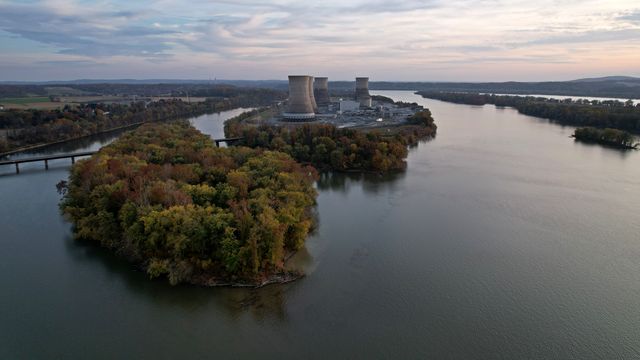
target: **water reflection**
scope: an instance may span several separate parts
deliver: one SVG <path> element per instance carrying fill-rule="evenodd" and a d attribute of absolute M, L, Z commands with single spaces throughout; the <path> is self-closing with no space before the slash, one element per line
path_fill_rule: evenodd
<path fill-rule="evenodd" d="M 352 185 L 360 186 L 367 194 L 376 194 L 382 191 L 387 191 L 395 188 L 395 183 L 406 176 L 406 171 L 384 174 L 353 172 L 327 172 L 321 173 L 317 185 L 318 190 L 322 191 L 329 190 L 345 193 L 349 191 Z"/>
<path fill-rule="evenodd" d="M 224 307 L 230 319 L 236 319 L 244 313 L 250 313 L 255 320 L 263 320 L 267 317 L 286 321 L 285 293 L 292 284 L 278 285 L 272 285 L 257 289 L 249 288 L 237 288 L 223 287 L 219 288 L 201 287 L 183 284 L 172 286 L 164 278 L 158 279 L 150 279 L 144 271 L 134 266 L 122 258 L 114 255 L 112 251 L 99 247 L 89 242 L 75 240 L 69 235 L 65 240 L 65 245 L 68 253 L 75 262 L 86 263 L 91 266 L 99 266 L 106 270 L 108 282 L 117 282 L 123 284 L 128 294 L 139 297 L 160 307 L 194 313 L 205 311 L 211 307 Z M 296 261 L 296 266 L 311 260 L 310 255 L 304 249 Z"/>

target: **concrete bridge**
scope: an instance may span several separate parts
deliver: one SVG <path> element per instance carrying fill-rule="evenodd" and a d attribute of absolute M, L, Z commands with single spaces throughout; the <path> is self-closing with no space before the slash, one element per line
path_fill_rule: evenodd
<path fill-rule="evenodd" d="M 19 164 L 25 163 L 36 162 L 44 162 L 46 171 L 49 167 L 49 160 L 63 159 L 70 158 L 73 165 L 76 157 L 81 157 L 90 156 L 98 152 L 96 151 L 89 151 L 87 152 L 80 152 L 74 153 L 53 155 L 29 158 L 25 158 L 10 160 L 0 161 L 0 166 L 5 165 L 15 165 L 16 173 L 19 174 L 20 172 Z M 244 137 L 236 137 L 234 138 L 227 138 L 213 139 L 217 147 L 222 143 L 232 144 L 236 142 L 244 139 Z"/>
<path fill-rule="evenodd" d="M 23 163 L 36 162 L 44 162 L 46 171 L 49 167 L 49 160 L 63 159 L 70 158 L 72 163 L 75 163 L 75 158 L 89 156 L 94 154 L 98 151 L 91 151 L 87 152 L 83 152 L 45 156 L 29 158 L 24 158 L 12 160 L 0 161 L 0 165 L 15 165 L 17 175 L 20 173 L 19 164 Z"/>

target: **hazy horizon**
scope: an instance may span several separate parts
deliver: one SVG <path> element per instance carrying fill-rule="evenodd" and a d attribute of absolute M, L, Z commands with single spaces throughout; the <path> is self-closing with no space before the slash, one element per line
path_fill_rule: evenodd
<path fill-rule="evenodd" d="M 369 76 L 372 81 L 496 82 L 505 81 L 559 81 L 606 76 L 640 76 L 640 5 L 635 1 L 566 1 L 560 4 L 550 0 L 536 2 L 491 0 L 461 1 L 326 1 L 321 5 L 282 0 L 261 3 L 253 1 L 191 1 L 187 6 L 176 0 L 126 2 L 121 0 L 0 0 L 0 40 L 3 50 L 0 56 L 0 81 L 64 81 L 84 79 L 168 79 L 285 80 L 290 73 L 305 73 L 328 77 L 332 80 L 350 80 L 357 76 Z"/>

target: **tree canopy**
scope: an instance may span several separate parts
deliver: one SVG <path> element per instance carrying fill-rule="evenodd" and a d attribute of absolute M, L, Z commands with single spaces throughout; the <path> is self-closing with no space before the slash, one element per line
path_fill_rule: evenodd
<path fill-rule="evenodd" d="M 147 124 L 125 135 L 89 159 L 78 162 L 73 168 L 61 205 L 62 212 L 74 222 L 76 238 L 94 242 L 111 249 L 142 267 L 151 277 L 166 276 L 172 284 L 182 282 L 209 285 L 231 282 L 261 283 L 284 273 L 285 254 L 301 247 L 313 224 L 312 209 L 316 195 L 313 183 L 317 174 L 313 168 L 300 165 L 284 153 L 239 147 L 216 148 L 209 137 L 199 132 L 185 122 L 168 124 Z"/>
<path fill-rule="evenodd" d="M 429 110 L 423 110 L 408 118 L 406 125 L 380 130 L 341 129 L 329 124 L 312 124 L 284 126 L 265 125 L 253 126 L 243 122 L 251 116 L 251 112 L 229 120 L 225 124 L 225 134 L 230 137 L 242 137 L 240 144 L 248 147 L 270 149 L 287 153 L 299 162 L 311 164 L 320 170 L 385 172 L 402 170 L 406 168 L 405 160 L 408 154 L 407 145 L 413 144 L 421 139 L 433 137 L 437 128 Z"/>

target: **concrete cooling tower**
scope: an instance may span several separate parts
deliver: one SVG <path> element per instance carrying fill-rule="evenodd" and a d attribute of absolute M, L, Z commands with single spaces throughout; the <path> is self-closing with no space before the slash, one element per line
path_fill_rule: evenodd
<path fill-rule="evenodd" d="M 307 120 L 315 118 L 314 105 L 312 101 L 313 95 L 311 81 L 312 81 L 310 76 L 302 75 L 297 76 L 289 76 L 289 96 L 287 112 L 283 113 L 283 118 L 291 120 Z"/>
<path fill-rule="evenodd" d="M 371 107 L 371 97 L 369 93 L 368 86 L 369 77 L 356 77 L 356 95 L 355 97 L 362 107 Z"/>
<path fill-rule="evenodd" d="M 329 105 L 330 101 L 329 93 L 328 88 L 328 77 L 316 77 L 314 83 L 314 96 L 317 104 L 321 106 L 325 106 Z"/>
<path fill-rule="evenodd" d="M 313 89 L 314 77 L 310 76 L 309 75 L 308 88 L 309 94 L 311 103 L 313 107 L 314 113 L 317 112 L 318 108 L 315 98 Z"/>

